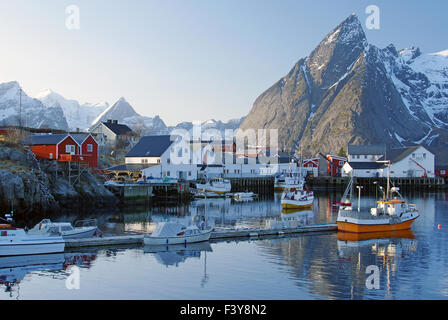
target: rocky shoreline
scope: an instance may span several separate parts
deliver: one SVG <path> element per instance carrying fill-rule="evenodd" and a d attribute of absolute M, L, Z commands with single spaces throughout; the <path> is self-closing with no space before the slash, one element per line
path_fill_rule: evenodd
<path fill-rule="evenodd" d="M 23 216 L 40 215 L 55 215 L 86 210 L 92 211 L 97 209 L 114 208 L 118 205 L 118 199 L 108 190 L 88 171 L 83 172 L 79 181 L 72 185 L 64 174 L 56 173 L 56 167 L 54 161 L 38 160 L 30 150 L 20 145 L 5 144 L 0 142 L 0 214 L 9 213 L 13 208 L 15 213 Z"/>

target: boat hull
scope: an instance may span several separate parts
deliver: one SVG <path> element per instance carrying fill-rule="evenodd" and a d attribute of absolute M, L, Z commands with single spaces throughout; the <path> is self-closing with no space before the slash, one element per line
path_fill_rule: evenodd
<path fill-rule="evenodd" d="M 144 245 L 168 245 L 183 244 L 196 243 L 200 242 L 209 241 L 211 234 L 211 230 L 203 233 L 187 236 L 165 237 L 160 237 L 144 236 Z"/>
<path fill-rule="evenodd" d="M 64 252 L 65 247 L 65 243 L 62 239 L 62 241 L 54 241 L 46 243 L 45 242 L 27 243 L 17 243 L 6 244 L 0 243 L 0 257 L 9 256 L 35 255 L 40 254 L 45 254 L 60 253 Z"/>
<path fill-rule="evenodd" d="M 392 223 L 394 224 L 388 223 L 381 224 L 367 223 L 355 223 L 349 222 L 337 221 L 338 231 L 346 232 L 359 233 L 379 232 L 394 231 L 405 230 L 410 229 L 412 224 L 417 218 L 418 217 L 405 221 L 398 223 Z"/>
<path fill-rule="evenodd" d="M 202 192 L 220 195 L 223 195 L 230 192 L 231 191 L 231 187 L 214 187 L 210 185 L 205 185 L 197 184 L 196 188 L 200 191 Z"/>
<path fill-rule="evenodd" d="M 291 200 L 283 199 L 285 200 L 281 200 L 281 202 L 282 208 L 287 209 L 311 209 L 313 205 L 313 199 L 305 200 L 306 201 Z"/>
<path fill-rule="evenodd" d="M 86 228 L 82 228 L 82 230 L 78 229 L 76 229 L 73 231 L 67 232 L 62 234 L 63 239 L 75 239 L 84 238 L 93 237 L 97 231 L 97 227 L 84 227 Z"/>

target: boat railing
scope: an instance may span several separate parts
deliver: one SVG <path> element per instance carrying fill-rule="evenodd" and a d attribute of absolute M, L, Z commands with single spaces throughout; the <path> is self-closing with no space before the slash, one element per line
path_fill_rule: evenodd
<path fill-rule="evenodd" d="M 74 227 L 74 228 L 89 227 L 96 227 L 97 225 L 97 219 L 85 219 L 83 220 L 79 220 L 75 222 Z"/>
<path fill-rule="evenodd" d="M 380 220 L 385 218 L 389 218 L 391 217 L 387 214 L 381 213 L 383 214 L 373 215 L 367 211 L 359 211 L 361 212 L 350 210 L 339 210 L 339 215 L 342 217 L 352 218 L 365 219 L 376 219 Z"/>

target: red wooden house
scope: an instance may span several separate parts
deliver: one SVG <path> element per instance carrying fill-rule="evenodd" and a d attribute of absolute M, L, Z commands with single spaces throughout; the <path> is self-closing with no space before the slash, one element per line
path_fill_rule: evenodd
<path fill-rule="evenodd" d="M 317 156 L 316 158 L 306 159 L 303 162 L 303 167 L 306 168 L 318 168 L 319 166 L 319 159 Z"/>
<path fill-rule="evenodd" d="M 341 175 L 343 165 L 347 162 L 347 158 L 333 155 L 327 155 L 326 157 L 328 161 L 327 164 L 327 171 L 330 176 L 336 177 L 340 177 Z"/>
<path fill-rule="evenodd" d="M 94 138 L 89 134 L 49 134 L 45 135 L 33 135 L 29 136 L 25 139 L 24 143 L 28 145 L 38 159 L 46 159 L 55 160 L 63 162 L 77 162 L 90 167 L 97 167 L 98 161 L 98 145 Z"/>

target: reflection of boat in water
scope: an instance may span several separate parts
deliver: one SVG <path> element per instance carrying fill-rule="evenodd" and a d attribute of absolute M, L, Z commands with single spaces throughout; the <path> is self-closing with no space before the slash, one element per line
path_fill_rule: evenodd
<path fill-rule="evenodd" d="M 312 210 L 300 209 L 282 209 L 281 216 L 281 220 L 284 221 L 297 221 L 299 225 L 308 225 L 313 223 L 314 219 L 314 214 Z"/>
<path fill-rule="evenodd" d="M 338 241 L 361 241 L 375 239 L 391 239 L 396 238 L 415 239 L 415 236 L 411 229 L 405 229 L 407 230 L 390 231 L 382 232 L 360 233 L 338 232 L 337 237 Z"/>
<path fill-rule="evenodd" d="M 167 222 L 160 222 L 157 226 L 153 233 L 149 235 L 145 235 L 144 240 L 145 245 L 161 245 L 182 244 L 193 243 L 205 241 L 209 241 L 212 229 L 208 229 L 202 230 L 195 225 L 191 226 L 185 226 L 179 223 Z"/>
<path fill-rule="evenodd" d="M 45 254 L 29 256 L 20 256 L 0 257 L 0 284 L 5 285 L 7 291 L 11 291 L 13 285 L 20 283 L 28 273 L 38 271 L 59 271 L 63 269 L 64 257 L 64 253 L 58 253 L 56 254 Z"/>
<path fill-rule="evenodd" d="M 213 252 L 209 242 L 199 242 L 201 243 L 183 244 L 164 246 L 144 246 L 144 253 L 149 253 L 154 254 L 158 262 L 166 266 L 175 265 L 185 261 L 189 258 L 201 258 L 201 252 Z"/>
<path fill-rule="evenodd" d="M 363 248 L 371 249 L 371 253 L 372 253 L 378 256 L 396 256 L 403 255 L 403 252 L 414 251 L 416 246 L 416 238 L 411 229 L 404 230 L 383 232 L 361 233 L 338 232 L 337 239 L 337 244 L 339 256 L 343 257 L 347 257 L 351 255 L 358 255 Z"/>

